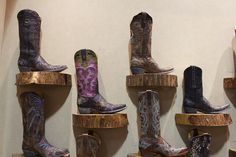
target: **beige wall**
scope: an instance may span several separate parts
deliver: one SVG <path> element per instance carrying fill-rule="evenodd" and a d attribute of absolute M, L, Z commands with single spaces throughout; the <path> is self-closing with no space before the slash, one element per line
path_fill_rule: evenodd
<path fill-rule="evenodd" d="M 222 82 L 224 77 L 233 76 L 234 71 L 231 41 L 234 35 L 234 26 L 236 22 L 235 8 L 236 0 L 207 0 L 181 0 L 151 0 L 147 1 L 139 0 L 132 1 L 122 0 L 117 1 L 111 0 L 73 0 L 69 1 L 63 0 L 46 1 L 26 0 L 22 1 L 8 0 L 7 5 L 5 25 L 5 33 L 1 55 L 0 97 L 4 123 L 0 123 L 1 129 L 5 129 L 4 140 L 0 142 L 3 145 L 2 157 L 9 157 L 13 153 L 21 152 L 22 130 L 20 109 L 16 95 L 15 74 L 19 72 L 17 68 L 17 60 L 19 53 L 18 25 L 16 16 L 18 11 L 25 8 L 36 10 L 42 18 L 42 29 L 41 54 L 47 61 L 53 64 L 67 64 L 69 69 L 64 72 L 75 75 L 73 56 L 76 51 L 83 48 L 93 49 L 97 53 L 99 60 L 99 80 L 100 92 L 110 101 L 116 103 L 124 103 L 128 104 L 127 112 L 130 124 L 127 129 L 97 130 L 103 139 L 103 145 L 99 157 L 124 157 L 129 153 L 138 151 L 138 124 L 136 106 L 130 99 L 137 99 L 136 91 L 132 91 L 126 88 L 125 81 L 129 71 L 128 47 L 129 37 L 129 24 L 133 16 L 142 11 L 148 12 L 154 18 L 152 49 L 153 58 L 162 66 L 174 65 L 175 69 L 173 74 L 177 75 L 179 86 L 176 91 L 160 88 L 162 113 L 161 122 L 162 135 L 171 145 L 180 146 L 187 145 L 187 133 L 190 128 L 176 126 L 174 120 L 175 113 L 181 112 L 182 104 L 182 81 L 184 69 L 190 65 L 196 65 L 203 68 L 204 94 L 212 103 L 217 105 L 228 103 L 232 106 L 230 111 L 232 118 L 236 121 L 235 106 L 230 102 L 235 102 L 234 91 L 228 91 L 229 99 L 224 91 Z M 68 147 L 75 157 L 75 145 L 71 121 L 71 113 L 76 113 L 76 84 L 73 76 L 73 86 L 63 106 L 47 119 L 46 126 L 46 136 L 51 143 L 60 147 Z M 220 157 L 227 156 L 228 149 L 236 146 L 236 129 L 234 124 L 227 128 L 200 128 L 213 134 L 211 157 Z M 5 17 L 1 12 L 0 18 Z"/>

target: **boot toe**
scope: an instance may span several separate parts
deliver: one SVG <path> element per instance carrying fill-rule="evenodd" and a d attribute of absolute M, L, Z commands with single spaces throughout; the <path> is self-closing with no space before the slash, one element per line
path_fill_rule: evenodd
<path fill-rule="evenodd" d="M 68 68 L 67 67 L 66 65 L 56 65 L 52 67 L 51 71 L 58 72 L 60 72 Z"/>

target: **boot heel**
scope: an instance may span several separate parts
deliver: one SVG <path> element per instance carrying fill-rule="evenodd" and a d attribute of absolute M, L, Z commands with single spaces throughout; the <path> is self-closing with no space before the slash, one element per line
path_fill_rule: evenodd
<path fill-rule="evenodd" d="M 143 157 L 153 157 L 157 156 L 157 154 L 150 151 L 143 149 L 145 150 L 141 149 L 140 152 L 142 156 Z"/>
<path fill-rule="evenodd" d="M 145 69 L 137 67 L 132 67 L 131 65 L 130 69 L 133 75 L 134 74 L 144 74 L 145 73 Z"/>
<path fill-rule="evenodd" d="M 81 115 L 82 114 L 91 114 L 92 113 L 92 109 L 88 108 L 78 107 L 78 109 Z"/>
<path fill-rule="evenodd" d="M 39 155 L 38 153 L 31 150 L 23 150 L 23 153 L 25 157 L 40 157 L 40 153 Z"/>
<path fill-rule="evenodd" d="M 32 68 L 31 67 L 23 66 L 18 66 L 18 67 L 21 73 L 22 72 L 27 72 L 32 71 Z"/>
<path fill-rule="evenodd" d="M 184 107 L 185 112 L 188 113 L 197 113 L 197 109 L 189 107 Z"/>

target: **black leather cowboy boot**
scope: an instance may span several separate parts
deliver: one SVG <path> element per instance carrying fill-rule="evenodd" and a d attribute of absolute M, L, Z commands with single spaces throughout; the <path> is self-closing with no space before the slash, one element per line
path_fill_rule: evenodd
<path fill-rule="evenodd" d="M 64 70 L 68 67 L 64 65 L 51 65 L 46 62 L 40 55 L 40 34 L 41 20 L 37 12 L 30 10 L 26 9 L 20 11 L 17 16 L 19 25 L 19 29 L 20 49 L 20 55 L 18 61 L 18 67 L 20 71 L 20 72 L 35 71 L 46 71 L 59 72 Z"/>
<path fill-rule="evenodd" d="M 187 113 L 197 113 L 197 111 L 205 113 L 218 113 L 223 111 L 230 106 L 228 104 L 218 107 L 213 107 L 210 103 L 203 95 L 202 76 L 202 71 L 199 67 L 193 66 L 191 66 L 184 70 L 184 99 L 183 103 L 184 111 Z"/>
<path fill-rule="evenodd" d="M 139 142 L 139 149 L 143 157 L 154 157 L 158 154 L 160 154 L 166 157 L 177 157 L 182 156 L 188 153 L 188 149 L 186 148 L 175 148 L 168 144 L 160 135 L 160 109 L 158 93 L 150 90 L 146 90 L 148 91 L 140 92 L 139 95 L 139 109 L 141 125 L 141 136 Z"/>
<path fill-rule="evenodd" d="M 31 92 L 26 92 L 22 94 L 21 94 L 19 99 L 21 106 L 22 110 L 23 124 L 24 129 L 23 134 L 23 140 L 22 147 L 24 154 L 25 157 L 36 157 L 40 156 L 45 157 L 68 157 L 70 153 L 67 149 L 60 149 L 55 147 L 48 143 L 48 142 L 45 137 L 45 123 L 43 107 L 44 105 L 44 101 L 38 94 Z"/>
<path fill-rule="evenodd" d="M 166 74 L 172 72 L 174 68 L 170 67 L 171 68 L 161 68 L 155 61 L 152 57 L 151 54 L 151 40 L 152 26 L 153 22 L 152 17 L 148 14 L 144 12 L 142 12 L 135 16 L 134 16 L 130 24 L 130 30 L 131 34 L 130 39 L 131 56 L 130 67 L 131 71 L 133 74 L 152 73 Z"/>

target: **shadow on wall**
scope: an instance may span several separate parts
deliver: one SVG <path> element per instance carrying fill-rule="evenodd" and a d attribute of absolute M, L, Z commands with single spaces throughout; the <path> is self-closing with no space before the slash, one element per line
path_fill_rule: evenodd
<path fill-rule="evenodd" d="M 17 0 L 6 0 L 6 6 L 5 19 L 4 28 L 8 28 L 9 24 L 9 20 L 12 19 L 9 17 L 14 16 L 15 16 L 16 19 L 16 15 L 13 15 L 14 9 L 15 11 L 15 6 L 17 2 Z"/>
<path fill-rule="evenodd" d="M 101 139 L 101 145 L 99 149 L 99 151 L 97 157 L 110 157 L 115 155 L 117 151 L 121 148 L 123 144 L 126 139 L 128 132 L 127 127 L 123 127 L 125 128 L 106 129 L 93 129 L 94 133 L 99 135 L 99 136 Z M 78 128 L 80 129 L 75 129 L 74 132 L 76 132 L 78 135 L 89 132 L 88 131 L 88 129 Z"/>
<path fill-rule="evenodd" d="M 167 114 L 169 111 L 172 105 L 174 105 L 176 96 L 176 88 L 172 88 L 160 87 L 156 88 L 150 87 L 138 87 L 134 88 L 130 87 L 127 87 L 127 91 L 130 98 L 133 104 L 135 104 L 137 109 L 137 128 L 139 135 L 141 134 L 140 127 L 140 121 L 138 107 L 138 93 L 142 91 L 149 90 L 157 91 L 159 93 L 160 101 L 160 114 L 161 116 Z"/>

